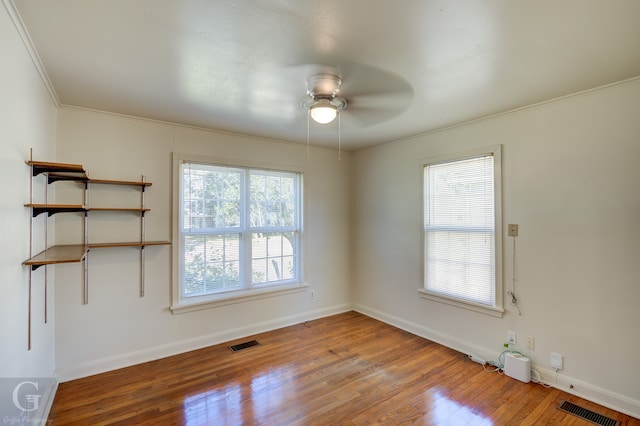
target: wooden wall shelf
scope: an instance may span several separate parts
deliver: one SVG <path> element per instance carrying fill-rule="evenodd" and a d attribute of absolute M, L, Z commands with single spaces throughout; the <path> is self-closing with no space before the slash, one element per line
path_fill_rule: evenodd
<path fill-rule="evenodd" d="M 30 268 L 29 279 L 29 291 L 31 295 L 31 272 L 40 267 L 45 266 L 44 284 L 45 288 L 45 324 L 47 320 L 46 299 L 47 289 L 46 266 L 58 264 L 84 262 L 84 304 L 88 304 L 88 262 L 89 252 L 94 249 L 132 247 L 139 249 L 140 276 L 140 297 L 144 296 L 145 247 L 150 246 L 170 245 L 171 241 L 145 241 L 145 213 L 150 211 L 145 205 L 145 189 L 153 184 L 145 181 L 143 176 L 140 181 L 133 181 L 98 179 L 90 178 L 82 165 L 63 163 L 34 161 L 30 159 L 27 163 L 31 168 L 30 202 L 24 206 L 31 208 L 30 241 L 30 258 L 22 263 Z M 55 214 L 77 212 L 83 213 L 84 240 L 83 244 L 53 245 L 32 257 L 31 250 L 33 243 L 33 222 L 35 218 L 43 213 L 47 213 L 47 218 Z M 88 228 L 89 212 L 135 213 L 140 215 L 140 227 L 139 240 L 135 241 L 89 243 Z M 61 181 L 76 182 L 83 184 L 84 204 L 60 204 L 48 203 L 46 190 L 43 203 L 33 203 L 33 179 L 40 174 L 46 175 L 46 185 Z M 129 186 L 138 188 L 140 192 L 140 205 L 136 207 L 92 207 L 88 205 L 88 192 L 91 184 Z M 31 349 L 31 297 L 29 297 L 29 327 L 28 348 Z M 45 219 L 44 226 L 45 230 L 44 234 L 45 246 L 47 245 L 47 230 L 48 220 Z"/>
<path fill-rule="evenodd" d="M 140 181 L 124 181 L 116 180 L 94 179 L 88 179 L 89 184 L 90 183 L 96 184 L 115 185 L 135 186 L 148 187 L 152 185 L 152 182 Z"/>
<path fill-rule="evenodd" d="M 143 248 L 147 246 L 170 245 L 170 241 L 147 241 L 143 242 L 137 241 L 132 242 L 93 243 L 86 244 L 80 244 L 60 245 L 52 246 L 29 259 L 23 262 L 24 265 L 30 266 L 34 270 L 41 266 L 65 263 L 77 263 L 83 261 L 88 251 L 92 249 L 132 247 L 139 248 Z"/>
<path fill-rule="evenodd" d="M 57 213 L 74 212 L 83 212 L 88 211 L 86 207 L 82 205 L 76 205 L 54 204 L 37 204 L 29 203 L 24 206 L 32 208 L 32 217 L 36 217 L 43 213 L 47 213 L 48 217 L 49 217 Z"/>
<path fill-rule="evenodd" d="M 47 213 L 49 217 L 57 213 L 78 212 L 103 211 L 104 212 L 123 212 L 144 213 L 151 210 L 147 208 L 128 208 L 106 207 L 87 207 L 83 205 L 50 204 L 35 204 L 29 203 L 24 205 L 27 207 L 31 207 L 33 212 L 32 216 L 35 217 L 43 213 Z"/>
<path fill-rule="evenodd" d="M 88 248 L 83 244 L 75 244 L 73 245 L 59 245 L 50 247 L 33 257 L 23 262 L 24 265 L 31 266 L 32 270 L 34 270 L 41 266 L 54 264 L 69 263 L 75 263 L 84 260 Z"/>
<path fill-rule="evenodd" d="M 124 208 L 102 207 L 88 207 L 87 206 L 86 211 L 104 211 L 109 212 L 107 211 L 116 212 L 127 212 L 142 213 L 150 211 L 150 209 L 146 208 Z"/>
<path fill-rule="evenodd" d="M 75 164 L 48 162 L 34 161 L 31 160 L 26 163 L 32 167 L 32 176 L 36 176 L 42 173 L 59 174 L 62 176 L 72 177 L 76 179 L 87 179 L 88 177 L 84 168 L 83 165 Z"/>
<path fill-rule="evenodd" d="M 169 245 L 172 243 L 168 241 L 146 241 L 144 242 L 124 242 L 102 243 L 91 243 L 87 245 L 88 249 L 110 248 L 127 247 L 143 247 L 148 246 Z"/>

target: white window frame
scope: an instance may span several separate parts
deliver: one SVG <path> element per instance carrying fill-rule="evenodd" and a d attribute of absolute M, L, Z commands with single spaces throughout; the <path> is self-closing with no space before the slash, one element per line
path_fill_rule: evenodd
<path fill-rule="evenodd" d="M 422 287 L 417 290 L 422 298 L 501 318 L 504 312 L 503 301 L 502 237 L 502 176 L 501 145 L 488 147 L 474 149 L 463 152 L 423 159 L 420 162 L 420 169 L 422 208 L 422 270 L 423 276 Z M 495 298 L 493 305 L 488 305 L 448 296 L 428 290 L 424 287 L 426 278 L 425 266 L 425 231 L 426 227 L 425 218 L 425 199 L 424 176 L 425 168 L 430 164 L 450 162 L 479 157 L 491 154 L 494 158 L 494 217 L 495 223 L 494 234 L 494 256 L 495 280 L 494 284 Z"/>
<path fill-rule="evenodd" d="M 170 308 L 173 314 L 177 314 L 270 297 L 305 291 L 308 286 L 304 281 L 303 255 L 304 251 L 303 212 L 304 201 L 303 196 L 303 179 L 304 169 L 277 164 L 244 161 L 177 153 L 173 153 L 173 212 L 172 223 L 173 231 L 172 264 L 173 268 L 172 281 L 172 304 Z M 298 194 L 297 231 L 299 236 L 295 254 L 297 275 L 294 279 L 266 284 L 247 285 L 242 288 L 188 297 L 183 296 L 182 287 L 183 239 L 181 229 L 182 200 L 181 189 L 182 184 L 181 165 L 188 162 L 217 166 L 236 168 L 247 170 L 263 170 L 269 172 L 297 173 L 299 177 Z M 244 244 L 250 247 L 251 239 L 247 242 L 245 237 Z M 239 253 L 242 259 L 246 251 Z M 242 232 L 249 232 L 247 228 Z M 245 267 L 248 262 L 244 262 Z"/>

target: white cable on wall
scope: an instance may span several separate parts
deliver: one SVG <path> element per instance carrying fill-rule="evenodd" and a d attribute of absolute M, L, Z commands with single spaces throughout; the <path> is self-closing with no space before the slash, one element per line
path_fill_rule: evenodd
<path fill-rule="evenodd" d="M 518 315 L 522 316 L 521 310 L 518 304 L 518 300 L 516 296 L 515 283 L 516 285 L 516 237 L 512 237 L 513 244 L 512 257 L 512 289 L 506 292 L 511 298 L 511 305 L 515 306 L 518 312 Z"/>

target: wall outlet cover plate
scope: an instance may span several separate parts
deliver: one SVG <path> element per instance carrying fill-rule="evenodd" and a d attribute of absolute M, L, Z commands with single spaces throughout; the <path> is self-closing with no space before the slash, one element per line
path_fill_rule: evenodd
<path fill-rule="evenodd" d="M 551 368 L 560 369 L 564 368 L 563 367 L 563 357 L 560 353 L 550 353 L 550 364 Z"/>

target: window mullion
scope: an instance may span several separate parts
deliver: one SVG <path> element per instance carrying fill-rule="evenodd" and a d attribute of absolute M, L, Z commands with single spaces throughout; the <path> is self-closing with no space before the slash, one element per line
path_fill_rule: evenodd
<path fill-rule="evenodd" d="M 252 287 L 252 239 L 250 219 L 251 212 L 250 197 L 250 169 L 245 169 L 242 175 L 241 186 L 241 234 L 240 238 L 241 242 L 240 258 L 242 274 L 241 279 L 242 287 L 247 289 Z"/>

